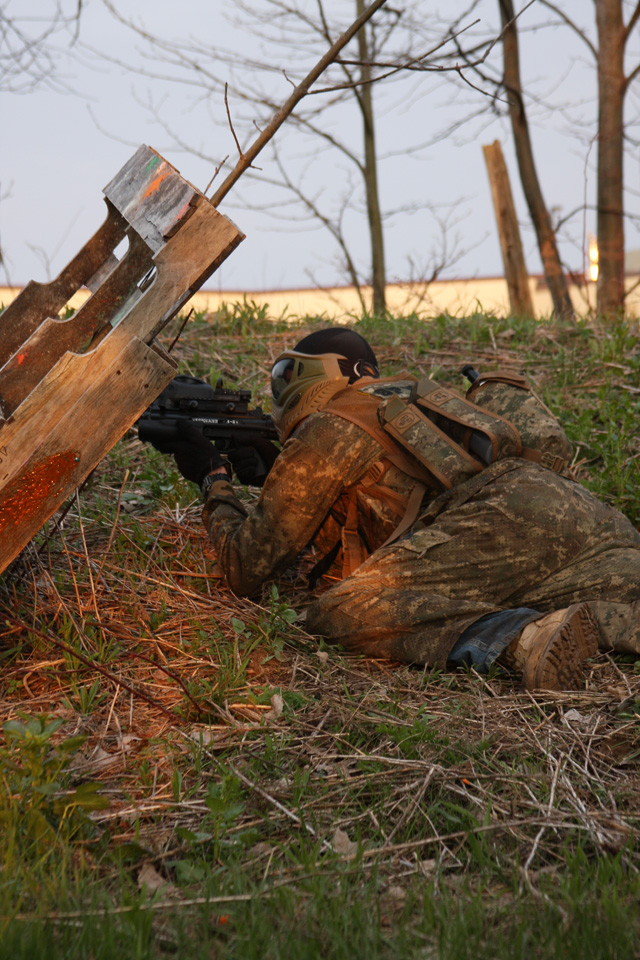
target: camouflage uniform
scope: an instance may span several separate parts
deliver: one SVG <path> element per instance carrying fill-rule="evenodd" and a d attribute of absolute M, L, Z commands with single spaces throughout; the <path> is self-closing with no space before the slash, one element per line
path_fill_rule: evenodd
<path fill-rule="evenodd" d="M 426 493 L 419 518 L 405 537 L 387 546 L 382 546 L 399 522 L 392 500 L 405 501 L 415 481 L 393 465 L 384 476 L 385 498 L 374 484 L 357 487 L 358 534 L 370 557 L 352 574 L 326 591 L 311 604 L 306 622 L 309 631 L 351 649 L 372 655 L 431 665 L 443 665 L 458 638 L 471 623 L 497 611 L 526 607 L 545 613 L 581 600 L 590 600 L 601 631 L 603 648 L 640 652 L 640 535 L 623 515 L 600 502 L 578 484 L 533 462 L 512 458 L 498 461 L 445 493 Z M 348 493 L 384 454 L 378 442 L 359 426 L 322 409 L 303 420 L 286 443 L 266 481 L 258 502 L 249 515 L 226 479 L 213 483 L 202 514 L 230 588 L 240 594 L 255 594 L 266 580 L 284 571 L 312 540 L 321 557 L 338 541 L 348 507 Z M 483 395 L 477 400 L 489 408 Z"/>

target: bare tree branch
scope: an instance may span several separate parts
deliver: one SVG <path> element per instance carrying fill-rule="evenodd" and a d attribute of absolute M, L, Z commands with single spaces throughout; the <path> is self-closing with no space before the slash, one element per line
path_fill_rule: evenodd
<path fill-rule="evenodd" d="M 637 23 L 640 18 L 640 0 L 639 0 L 630 18 L 625 30 L 624 42 L 626 43 Z"/>
<path fill-rule="evenodd" d="M 591 52 L 596 62 L 598 58 L 598 51 L 586 34 L 567 14 L 554 3 L 549 0 L 538 0 L 539 3 L 549 9 L 562 19 L 587 46 Z"/>
<path fill-rule="evenodd" d="M 312 216 L 316 220 L 324 226 L 330 232 L 343 254 L 345 269 L 350 280 L 357 293 L 363 312 L 366 308 L 361 290 L 361 283 L 358 271 L 353 260 L 342 229 L 342 221 L 350 198 L 345 198 L 338 217 L 329 217 L 322 212 L 316 202 L 302 191 L 299 186 L 293 183 L 282 164 L 276 150 L 275 152 L 276 161 L 281 177 L 281 181 L 298 199 Z M 277 181 L 271 181 L 276 185 Z"/>
<path fill-rule="evenodd" d="M 46 85 L 54 89 L 68 91 L 69 87 L 57 75 L 57 64 L 61 51 L 55 41 L 58 34 L 72 30 L 69 46 L 73 46 L 79 34 L 82 5 L 82 0 L 78 0 L 74 13 L 66 13 L 64 0 L 55 0 L 48 11 L 35 16 L 25 14 L 22 9 L 17 13 L 9 13 L 7 3 L 0 8 L 0 89 L 5 92 L 20 93 L 30 92 L 40 85 Z"/>
<path fill-rule="evenodd" d="M 246 130 L 251 123 L 259 127 L 263 139 L 281 108 L 269 82 L 279 74 L 292 84 L 300 58 L 308 56 L 309 44 L 332 48 L 339 31 L 334 20 L 330 19 L 325 0 L 304 0 L 235 0 L 236 6 L 251 15 L 250 26 L 246 19 L 235 23 L 269 45 L 269 55 L 261 64 L 255 55 L 237 54 L 204 45 L 202 41 L 156 41 L 139 21 L 132 24 L 130 15 L 117 14 L 119 21 L 132 27 L 151 49 L 145 56 L 169 64 L 168 74 L 178 73 L 180 82 L 202 90 L 202 100 L 223 99 L 223 90 L 227 89 L 226 109 L 233 117 L 232 135 L 238 152 L 248 157 Z M 358 133 L 363 135 L 371 124 L 366 115 L 364 94 L 382 79 L 391 83 L 405 75 L 412 78 L 414 89 L 421 80 L 416 74 L 450 72 L 456 75 L 467 68 L 444 50 L 455 35 L 466 35 L 475 23 L 460 22 L 443 36 L 419 32 L 423 24 L 406 1 L 400 10 L 381 7 L 376 19 L 368 21 L 366 57 L 360 49 L 357 59 L 337 53 L 322 85 L 315 83 L 304 92 L 304 104 L 297 102 L 287 118 L 287 126 L 305 133 L 312 145 L 312 164 L 319 159 L 319 149 L 337 151 L 358 174 L 367 196 L 367 178 L 370 164 L 352 138 Z M 355 259 L 345 253 L 347 219 L 342 211 L 333 231 L 328 228 L 327 204 L 317 198 L 306 204 L 302 198 L 306 185 L 292 173 L 304 154 L 287 154 L 285 178 L 284 148 L 280 148 L 276 175 L 270 182 L 287 190 L 311 218 L 318 209 L 318 223 L 328 230 L 339 247 L 348 277 L 352 276 Z M 335 132 L 341 121 L 340 107 L 356 101 L 363 123 L 350 124 L 347 134 Z M 485 63 L 500 37 L 495 35 L 478 47 L 476 62 Z M 425 147 L 425 143 L 404 145 L 394 141 L 391 156 L 407 155 Z M 162 75 L 151 61 L 151 69 L 142 61 L 133 69 L 145 77 Z M 345 194 L 351 211 L 359 210 L 360 194 L 352 190 Z M 163 125 L 180 149 L 188 148 L 177 132 Z M 292 53 L 293 61 L 272 53 L 275 44 Z M 265 180 L 246 168 L 248 183 Z M 371 224 L 368 231 L 361 231 L 355 242 L 361 244 L 371 233 Z M 332 172 L 344 178 L 344 170 L 332 160 Z M 388 56 L 390 37 L 400 55 Z M 336 175 L 324 187 L 335 191 Z M 203 157 L 206 147 L 189 151 Z M 102 0 L 111 11 L 116 0 Z M 229 78 L 222 79 L 222 69 L 229 67 Z M 403 110 L 408 99 L 404 95 L 398 106 Z M 220 203 L 220 189 L 211 200 Z M 379 221 L 385 220 L 385 213 L 379 210 Z M 252 78 L 248 84 L 239 72 Z M 315 93 L 323 93 L 320 102 Z M 407 64 L 417 69 L 406 70 Z"/>
<path fill-rule="evenodd" d="M 640 62 L 636 66 L 627 77 L 624 85 L 626 90 L 630 85 L 640 74 Z"/>
<path fill-rule="evenodd" d="M 232 121 L 228 101 L 228 84 L 225 82 L 224 95 L 224 101 L 230 129 L 239 155 L 242 160 L 244 160 L 244 155 L 235 132 Z"/>
<path fill-rule="evenodd" d="M 424 60 L 452 41 L 456 37 L 462 34 L 480 21 L 476 20 L 456 33 L 448 36 L 433 48 L 421 55 L 406 62 L 387 63 L 376 60 L 368 61 L 339 59 L 339 63 L 344 66 L 357 66 L 361 68 L 377 68 L 388 69 L 388 72 L 372 78 L 366 82 L 373 83 L 387 79 L 392 76 L 403 71 L 428 72 L 438 72 L 455 71 L 459 69 L 457 66 L 435 65 L 424 64 Z M 316 94 L 331 92 L 356 86 L 362 85 L 362 81 L 352 81 L 347 84 L 318 89 L 312 92 Z M 492 48 L 493 43 L 485 54 L 480 62 L 484 62 Z"/>
<path fill-rule="evenodd" d="M 306 95 L 314 82 L 336 58 L 340 51 L 377 10 L 382 7 L 386 0 L 374 0 L 325 54 L 294 91 L 240 160 L 211 199 L 212 205 L 217 206 L 264 147 L 269 142 L 297 105 Z"/>

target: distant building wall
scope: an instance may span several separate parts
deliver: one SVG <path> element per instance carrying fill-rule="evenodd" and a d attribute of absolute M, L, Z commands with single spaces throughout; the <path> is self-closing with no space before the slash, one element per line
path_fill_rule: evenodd
<path fill-rule="evenodd" d="M 480 311 L 498 316 L 509 316 L 509 300 L 505 278 L 495 277 L 435 281 L 430 284 L 392 284 L 387 287 L 387 308 L 395 314 L 416 312 L 428 318 L 447 312 L 454 316 L 464 316 Z M 187 306 L 199 311 L 215 312 L 222 303 L 241 302 L 245 299 L 258 305 L 268 304 L 270 316 L 323 316 L 330 320 L 360 315 L 362 311 L 356 291 L 351 287 L 335 287 L 323 289 L 282 290 L 253 291 L 231 290 L 217 291 L 204 289 L 197 292 Z M 535 315 L 543 320 L 553 312 L 551 298 L 543 277 L 533 276 L 529 280 Z M 595 284 L 589 283 L 586 288 L 572 283 L 569 290 L 578 315 L 587 315 L 595 306 Z M 628 300 L 627 312 L 630 317 L 640 317 L 640 276 L 627 276 L 627 289 L 632 290 Z M 7 306 L 21 290 L 17 287 L 0 287 L 0 304 Z M 82 289 L 69 302 L 69 306 L 77 308 L 89 297 L 88 290 Z M 362 288 L 365 302 L 370 303 L 370 288 Z"/>

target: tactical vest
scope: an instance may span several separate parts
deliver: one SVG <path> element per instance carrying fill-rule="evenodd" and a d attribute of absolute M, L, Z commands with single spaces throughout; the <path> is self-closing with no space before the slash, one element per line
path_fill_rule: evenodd
<path fill-rule="evenodd" d="M 553 415 L 531 391 L 524 377 L 506 370 L 478 377 L 465 396 L 427 379 L 420 380 L 405 373 L 389 379 L 364 378 L 332 397 L 324 410 L 358 425 L 378 441 L 385 453 L 347 493 L 348 501 L 346 521 L 342 531 L 343 577 L 353 572 L 365 560 L 362 542 L 358 534 L 358 490 L 364 487 L 381 499 L 398 516 L 398 524 L 383 546 L 392 543 L 405 533 L 416 520 L 427 489 L 437 493 L 456 486 L 501 458 L 518 457 L 536 462 L 556 472 L 566 471 L 571 453 L 571 447 L 560 425 Z M 379 482 L 392 464 L 416 481 L 408 500 L 399 506 L 397 495 Z"/>

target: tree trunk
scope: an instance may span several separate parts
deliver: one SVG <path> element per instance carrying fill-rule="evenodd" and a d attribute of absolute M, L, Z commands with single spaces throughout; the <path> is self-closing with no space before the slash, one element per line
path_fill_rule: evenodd
<path fill-rule="evenodd" d="M 358 31 L 359 58 L 362 63 L 360 77 L 362 84 L 357 93 L 363 121 L 364 147 L 364 174 L 367 210 L 371 248 L 372 291 L 373 295 L 372 310 L 375 315 L 382 316 L 386 311 L 386 281 L 382 219 L 380 209 L 377 173 L 377 162 L 372 94 L 372 86 L 370 82 L 371 70 L 369 64 L 370 55 L 365 26 Z M 364 0 L 356 0 L 356 11 L 359 18 L 364 9 Z"/>
<path fill-rule="evenodd" d="M 516 22 L 506 28 L 503 39 L 503 81 L 509 104 L 509 111 L 521 183 L 535 231 L 546 280 L 552 299 L 554 312 L 559 317 L 574 319 L 575 315 L 559 254 L 550 216 L 545 203 L 536 168 L 522 91 L 520 72 L 518 37 Z M 498 0 L 503 28 L 515 18 L 513 0 Z"/>
<path fill-rule="evenodd" d="M 599 47 L 598 58 L 598 164 L 597 187 L 597 237 L 599 257 L 599 270 L 597 292 L 597 307 L 599 315 L 611 317 L 621 310 L 624 304 L 624 233 L 623 202 L 623 111 L 625 88 L 624 63 L 625 33 L 621 0 L 594 0 Z"/>

